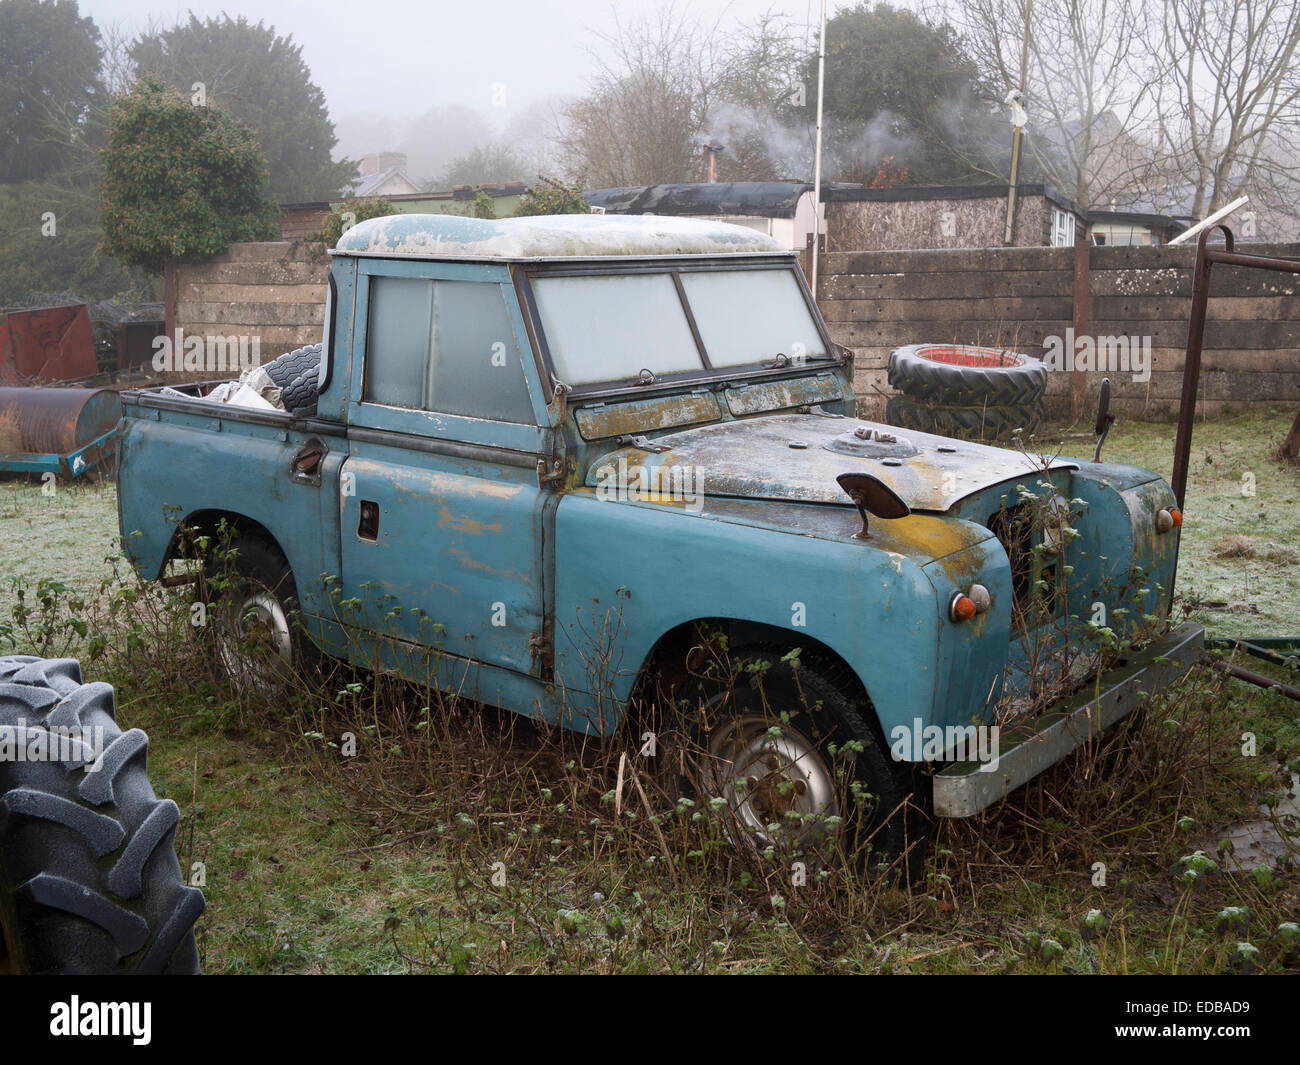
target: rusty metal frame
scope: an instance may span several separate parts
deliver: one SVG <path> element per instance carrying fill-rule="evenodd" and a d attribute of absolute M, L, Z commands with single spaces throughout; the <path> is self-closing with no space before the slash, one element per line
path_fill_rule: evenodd
<path fill-rule="evenodd" d="M 1204 230 L 1198 238 L 1193 283 L 1192 303 L 1182 384 L 1171 486 L 1180 508 L 1184 508 L 1193 423 L 1199 382 L 1212 267 L 1215 263 L 1248 268 L 1300 274 L 1300 260 L 1250 255 L 1235 252 L 1233 232 L 1225 225 L 1219 224 Z M 1211 250 L 1207 240 L 1216 229 L 1224 234 L 1224 248 Z"/>
<path fill-rule="evenodd" d="M 1207 638 L 1205 644 L 1207 651 L 1242 651 L 1278 667 L 1292 671 L 1300 671 L 1300 636 L 1273 637 Z M 1214 661 L 1214 666 L 1236 679 L 1242 680 L 1262 688 L 1277 690 L 1290 699 L 1300 701 L 1300 688 L 1287 684 L 1237 665 L 1229 660 L 1219 659 Z"/>

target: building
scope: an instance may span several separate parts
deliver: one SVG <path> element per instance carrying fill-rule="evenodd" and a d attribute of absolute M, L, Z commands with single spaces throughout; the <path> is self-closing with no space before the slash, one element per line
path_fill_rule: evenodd
<path fill-rule="evenodd" d="M 406 171 L 407 156 L 400 152 L 383 152 L 366 155 L 361 161 L 359 177 L 347 191 L 348 198 L 354 199 L 376 197 L 389 197 L 420 192 L 418 185 L 410 179 Z"/>
<path fill-rule="evenodd" d="M 698 218 L 744 226 L 773 237 L 792 250 L 802 251 L 808 246 L 816 216 L 812 184 L 796 182 L 698 182 L 648 185 L 588 190 L 582 194 L 595 211 L 613 214 L 657 215 Z"/>
<path fill-rule="evenodd" d="M 349 201 L 367 198 L 383 198 L 392 204 L 399 213 L 426 213 L 460 215 L 473 215 L 477 193 L 482 192 L 492 200 L 496 218 L 511 216 L 530 190 L 524 181 L 512 181 L 500 185 L 460 186 L 442 192 L 419 192 L 391 195 L 374 194 L 368 197 L 349 197 Z M 303 239 L 321 229 L 327 215 L 342 208 L 346 201 L 281 204 L 281 240 Z"/>
<path fill-rule="evenodd" d="M 828 250 L 835 251 L 908 250 L 1003 247 L 1009 186 L 1005 185 L 867 187 L 859 185 L 833 184 L 823 189 Z M 1072 246 L 1087 224 L 1087 211 L 1044 184 L 1019 184 L 1017 190 L 1011 247 Z"/>
<path fill-rule="evenodd" d="M 1093 208 L 1088 212 L 1092 243 L 1098 245 L 1124 246 L 1163 245 L 1188 228 L 1191 222 L 1191 218 L 1179 218 L 1153 212 Z"/>

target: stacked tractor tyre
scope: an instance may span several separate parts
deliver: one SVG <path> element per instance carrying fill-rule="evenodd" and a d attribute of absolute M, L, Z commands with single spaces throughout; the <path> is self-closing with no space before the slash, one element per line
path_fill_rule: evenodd
<path fill-rule="evenodd" d="M 988 441 L 1029 436 L 1040 424 L 1047 371 L 1039 359 L 1003 349 L 946 344 L 915 344 L 895 349 L 889 357 L 888 383 L 901 394 L 887 400 L 886 421 L 900 427 L 952 437 Z"/>

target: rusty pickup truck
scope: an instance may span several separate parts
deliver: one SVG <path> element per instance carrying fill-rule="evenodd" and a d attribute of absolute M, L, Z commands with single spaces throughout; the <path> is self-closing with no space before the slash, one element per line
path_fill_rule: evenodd
<path fill-rule="evenodd" d="M 846 813 L 837 761 L 845 756 L 879 853 L 896 857 L 918 842 L 913 810 L 963 817 L 985 808 L 1094 736 L 1180 673 L 1201 649 L 1200 629 L 1166 625 L 1181 523 L 1169 485 L 1149 470 L 949 439 L 857 418 L 851 353 L 832 341 L 794 255 L 769 237 L 735 225 L 651 217 L 563 216 L 494 220 L 410 214 L 369 220 L 349 228 L 332 252 L 325 330 L 311 402 L 290 411 L 244 408 L 156 389 L 124 393 L 119 501 L 123 541 L 144 579 L 165 579 L 196 533 L 234 530 L 238 575 L 210 612 L 220 658 L 236 687 L 279 698 L 303 662 L 323 655 L 399 674 L 489 705 L 602 735 L 648 703 L 681 707 L 711 765 L 702 785 L 760 833 L 783 819 Z M 724 682 L 706 663 L 760 662 Z"/>

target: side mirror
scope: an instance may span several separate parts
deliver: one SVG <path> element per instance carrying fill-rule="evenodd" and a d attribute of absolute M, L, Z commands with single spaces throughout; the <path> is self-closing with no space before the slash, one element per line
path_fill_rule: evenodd
<path fill-rule="evenodd" d="M 1099 436 L 1094 456 L 1094 461 L 1100 461 L 1100 453 L 1111 426 L 1117 417 L 1109 411 L 1111 391 L 1110 378 L 1104 378 L 1101 384 L 1097 416 L 1094 433 Z"/>
<path fill-rule="evenodd" d="M 890 487 L 878 478 L 862 473 L 845 473 L 837 476 L 836 481 L 857 507 L 862 520 L 862 529 L 853 536 L 859 539 L 868 539 L 868 514 L 890 520 L 910 515 L 910 508 Z"/>

